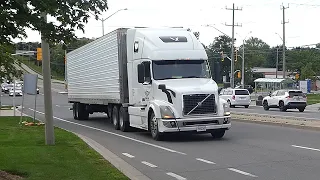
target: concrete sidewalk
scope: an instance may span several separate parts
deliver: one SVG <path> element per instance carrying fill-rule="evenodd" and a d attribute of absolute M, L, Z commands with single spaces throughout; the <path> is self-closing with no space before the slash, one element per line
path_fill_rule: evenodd
<path fill-rule="evenodd" d="M 14 116 L 14 110 L 0 110 L 0 116 Z M 16 114 L 17 116 L 17 111 Z"/>
<path fill-rule="evenodd" d="M 320 112 L 320 103 L 315 104 L 309 105 L 306 107 L 306 110 L 310 111 L 319 112 Z"/>

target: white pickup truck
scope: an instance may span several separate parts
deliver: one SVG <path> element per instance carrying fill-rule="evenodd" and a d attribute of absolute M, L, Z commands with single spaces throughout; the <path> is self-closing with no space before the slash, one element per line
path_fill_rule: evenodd
<path fill-rule="evenodd" d="M 226 101 L 219 98 L 217 83 L 212 79 L 207 60 L 207 55 L 202 45 L 196 38 L 193 33 L 181 28 L 166 28 L 162 29 L 144 28 L 137 28 L 129 29 L 121 28 L 111 32 L 96 40 L 67 54 L 67 65 L 68 101 L 73 104 L 73 113 L 74 119 L 85 120 L 89 118 L 89 114 L 96 112 L 106 112 L 113 123 L 115 129 L 124 131 L 128 131 L 130 127 L 133 127 L 150 131 L 154 140 L 159 140 L 164 133 L 179 132 L 211 133 L 213 137 L 222 138 L 227 130 L 231 127 L 231 120 L 229 107 Z"/>

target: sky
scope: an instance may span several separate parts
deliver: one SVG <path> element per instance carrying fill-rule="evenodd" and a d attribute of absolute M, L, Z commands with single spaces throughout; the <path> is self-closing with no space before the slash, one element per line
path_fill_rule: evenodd
<path fill-rule="evenodd" d="M 101 18 L 105 18 L 120 9 L 129 8 L 125 11 L 120 11 L 105 21 L 104 25 L 105 29 L 105 34 L 118 28 L 123 27 L 135 27 L 139 26 L 148 27 L 184 27 L 200 32 L 200 41 L 206 45 L 211 44 L 216 36 L 223 35 L 217 29 L 230 36 L 232 35 L 232 27 L 227 25 L 232 25 L 232 11 L 225 8 L 231 8 L 234 2 L 236 8 L 242 9 L 235 11 L 235 24 L 241 25 L 241 27 L 235 27 L 235 38 L 237 39 L 236 46 L 240 46 L 244 37 L 258 37 L 271 46 L 282 45 L 283 29 L 282 20 L 283 14 L 281 8 L 282 4 L 289 8 L 285 10 L 286 32 L 286 47 L 292 47 L 320 43 L 319 28 L 320 24 L 314 19 L 318 19 L 320 10 L 320 0 L 287 0 L 282 1 L 276 0 L 245 0 L 237 1 L 225 0 L 221 1 L 215 0 L 198 0 L 196 1 L 176 0 L 108 0 L 109 10 L 102 14 Z M 93 16 L 85 27 L 85 34 L 80 31 L 76 31 L 76 35 L 79 37 L 96 38 L 102 36 L 102 25 L 101 21 L 96 21 Z M 27 29 L 28 38 L 23 40 L 24 42 L 33 41 L 31 42 L 40 41 L 40 33 Z M 206 27 L 207 24 L 214 27 Z M 21 40 L 14 40 L 17 42 Z"/>

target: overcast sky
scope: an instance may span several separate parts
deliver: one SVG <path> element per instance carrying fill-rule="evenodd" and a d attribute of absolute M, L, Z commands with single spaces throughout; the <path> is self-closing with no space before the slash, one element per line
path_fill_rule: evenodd
<path fill-rule="evenodd" d="M 211 44 L 215 37 L 221 35 L 220 32 L 211 27 L 204 27 L 204 25 L 209 24 L 213 25 L 223 32 L 231 36 L 232 30 L 231 26 L 225 26 L 225 23 L 232 24 L 232 11 L 225 8 L 232 8 L 232 3 L 235 2 L 235 6 L 243 9 L 240 11 L 235 11 L 235 22 L 243 26 L 235 28 L 235 36 L 239 41 L 235 44 L 239 46 L 243 38 L 252 30 L 251 36 L 258 37 L 270 45 L 273 46 L 282 44 L 279 34 L 282 38 L 282 12 L 281 8 L 282 2 L 285 7 L 290 6 L 286 11 L 286 21 L 290 21 L 286 26 L 286 45 L 289 47 L 320 43 L 319 28 L 318 20 L 320 9 L 320 0 L 292 0 L 288 1 L 270 0 L 248 0 L 236 1 L 226 0 L 222 1 L 214 0 L 198 0 L 196 1 L 176 0 L 108 0 L 109 6 L 109 10 L 102 15 L 104 19 L 116 11 L 123 8 L 128 8 L 128 11 L 121 11 L 117 13 L 105 22 L 105 33 L 109 32 L 120 27 L 127 27 L 142 26 L 147 27 L 182 26 L 200 32 L 200 41 L 206 45 Z M 93 18 L 91 18 L 85 28 L 85 34 L 78 30 L 76 34 L 79 37 L 98 37 L 102 35 L 102 26 L 101 21 L 97 21 Z M 27 29 L 28 38 L 22 41 L 40 41 L 40 37 L 39 32 L 33 32 Z"/>

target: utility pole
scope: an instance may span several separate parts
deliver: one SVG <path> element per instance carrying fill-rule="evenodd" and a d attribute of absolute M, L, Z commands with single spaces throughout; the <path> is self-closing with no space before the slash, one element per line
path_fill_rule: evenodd
<path fill-rule="evenodd" d="M 241 74 L 242 72 L 241 77 L 241 84 L 243 89 L 245 86 L 244 78 L 245 74 L 244 72 L 245 70 L 245 66 L 244 68 L 245 64 L 245 57 L 244 59 L 245 53 L 245 39 L 243 39 L 242 54 L 242 67 Z"/>
<path fill-rule="evenodd" d="M 279 51 L 279 47 L 277 47 L 277 51 L 276 60 L 276 78 L 278 78 L 278 68 L 279 56 L 278 55 Z"/>
<path fill-rule="evenodd" d="M 235 26 L 235 10 L 241 10 L 243 9 L 235 8 L 234 2 L 233 5 L 232 9 L 230 8 L 225 8 L 228 10 L 232 10 L 233 14 L 232 19 L 232 25 L 227 25 L 226 23 L 226 26 L 232 26 L 232 37 L 231 54 L 231 67 L 230 74 L 231 72 L 230 82 L 231 88 L 234 88 L 234 72 L 233 74 L 234 70 L 234 40 L 235 42 L 234 35 L 234 27 L 236 26 L 240 26 L 241 28 L 241 25 L 237 24 Z"/>
<path fill-rule="evenodd" d="M 51 82 L 51 77 L 50 60 L 50 56 L 49 45 L 46 41 L 42 32 L 41 34 L 41 38 L 42 58 L 42 62 L 43 82 L 44 97 L 45 115 L 45 137 L 46 145 L 54 145 L 55 143 L 54 129 L 53 122 L 53 114 L 52 103 Z M 44 18 L 45 22 L 47 22 L 47 14 L 42 12 L 41 17 Z"/>
<path fill-rule="evenodd" d="M 288 9 L 289 8 L 289 4 L 287 7 L 284 7 L 282 4 L 281 8 L 283 12 L 283 22 L 282 20 L 283 28 L 283 50 L 282 54 L 283 52 L 283 77 L 285 80 L 286 76 L 286 67 L 285 52 L 286 47 L 285 42 L 285 24 L 290 22 L 287 21 L 286 23 L 285 18 L 285 9 Z"/>

